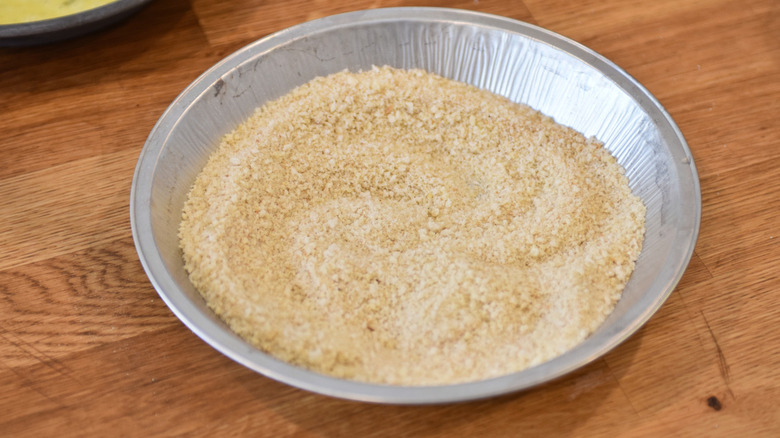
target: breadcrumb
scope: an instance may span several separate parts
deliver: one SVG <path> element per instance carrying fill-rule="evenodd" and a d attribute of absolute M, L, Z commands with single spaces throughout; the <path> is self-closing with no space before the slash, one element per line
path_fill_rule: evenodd
<path fill-rule="evenodd" d="M 225 138 L 193 185 L 184 208 L 179 235 L 187 272 L 211 308 L 239 335 L 276 358 L 322 373 L 353 380 L 399 385 L 434 385 L 479 380 L 515 372 L 554 358 L 581 342 L 603 322 L 615 306 L 631 274 L 643 240 L 645 207 L 630 189 L 622 168 L 603 146 L 533 110 L 486 91 L 425 72 L 376 67 L 361 73 L 342 72 L 316 79 L 267 104 Z"/>

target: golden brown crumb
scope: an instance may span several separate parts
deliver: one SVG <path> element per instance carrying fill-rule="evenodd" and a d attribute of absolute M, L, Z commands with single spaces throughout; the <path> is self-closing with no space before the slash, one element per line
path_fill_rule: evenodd
<path fill-rule="evenodd" d="M 528 108 L 491 93 L 419 70 L 401 70 L 385 67 L 359 73 L 343 72 L 316 79 L 265 105 L 224 140 L 195 182 L 184 208 L 180 239 L 189 276 L 214 311 L 240 336 L 282 360 L 327 374 L 354 380 L 403 385 L 429 385 L 478 380 L 518 371 L 553 358 L 581 342 L 604 321 L 620 297 L 642 246 L 645 206 L 631 192 L 621 167 L 602 145 Z"/>

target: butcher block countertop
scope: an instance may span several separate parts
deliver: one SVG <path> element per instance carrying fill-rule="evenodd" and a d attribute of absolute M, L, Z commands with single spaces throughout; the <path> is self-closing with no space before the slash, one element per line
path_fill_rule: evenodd
<path fill-rule="evenodd" d="M 0 436 L 154 436 L 387 437 L 644 436 L 780 436 L 780 3 L 776 0 L 441 0 L 416 2 L 401 0 L 155 0 L 135 15 L 111 28 L 72 40 L 43 46 L 0 49 Z M 347 401 L 311 393 L 266 378 L 225 357 L 196 336 L 165 306 L 142 269 L 130 234 L 129 199 L 134 168 L 148 133 L 171 101 L 202 72 L 242 46 L 287 27 L 324 16 L 361 9 L 399 6 L 440 6 L 482 11 L 525 21 L 566 36 L 609 58 L 649 89 L 677 122 L 691 149 L 699 173 L 702 196 L 702 225 L 694 255 L 679 285 L 653 318 L 632 337 L 602 358 L 558 380 L 527 391 L 474 402 L 429 406 L 391 406 Z"/>

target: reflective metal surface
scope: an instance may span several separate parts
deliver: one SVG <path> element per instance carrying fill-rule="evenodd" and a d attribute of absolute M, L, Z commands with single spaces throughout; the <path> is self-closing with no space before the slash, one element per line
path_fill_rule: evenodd
<path fill-rule="evenodd" d="M 173 312 L 197 335 L 230 358 L 267 376 L 298 387 L 333 396 L 374 402 L 415 404 L 449 402 L 481 398 L 529 388 L 571 372 L 605 354 L 640 328 L 668 297 L 680 279 L 692 254 L 699 228 L 701 205 L 698 177 L 688 147 L 675 123 L 651 94 L 612 62 L 575 42 L 535 26 L 500 17 L 466 11 L 434 8 L 390 8 L 355 12 L 304 23 L 255 42 L 226 58 L 199 77 L 173 102 L 154 127 L 140 155 L 133 182 L 130 209 L 133 234 L 140 259 L 154 287 Z M 600 139 L 626 169 L 632 189 L 647 205 L 645 242 L 633 275 L 612 315 L 590 338 L 562 356 L 521 372 L 472 383 L 423 387 L 400 387 L 355 382 L 329 377 L 286 364 L 258 350 L 237 337 L 208 308 L 185 274 L 177 237 L 181 208 L 191 184 L 222 136 L 243 121 L 258 106 L 318 76 L 340 71 L 367 69 L 374 65 L 389 65 L 401 68 L 420 68 L 487 89 L 540 110 L 557 121 Z"/>

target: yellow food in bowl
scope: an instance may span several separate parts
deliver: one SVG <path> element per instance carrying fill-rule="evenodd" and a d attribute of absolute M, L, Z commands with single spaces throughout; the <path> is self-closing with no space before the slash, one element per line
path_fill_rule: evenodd
<path fill-rule="evenodd" d="M 117 0 L 0 0 L 0 25 L 7 24 L 15 24 L 49 19 L 73 14 L 81 12 L 111 3 Z"/>

